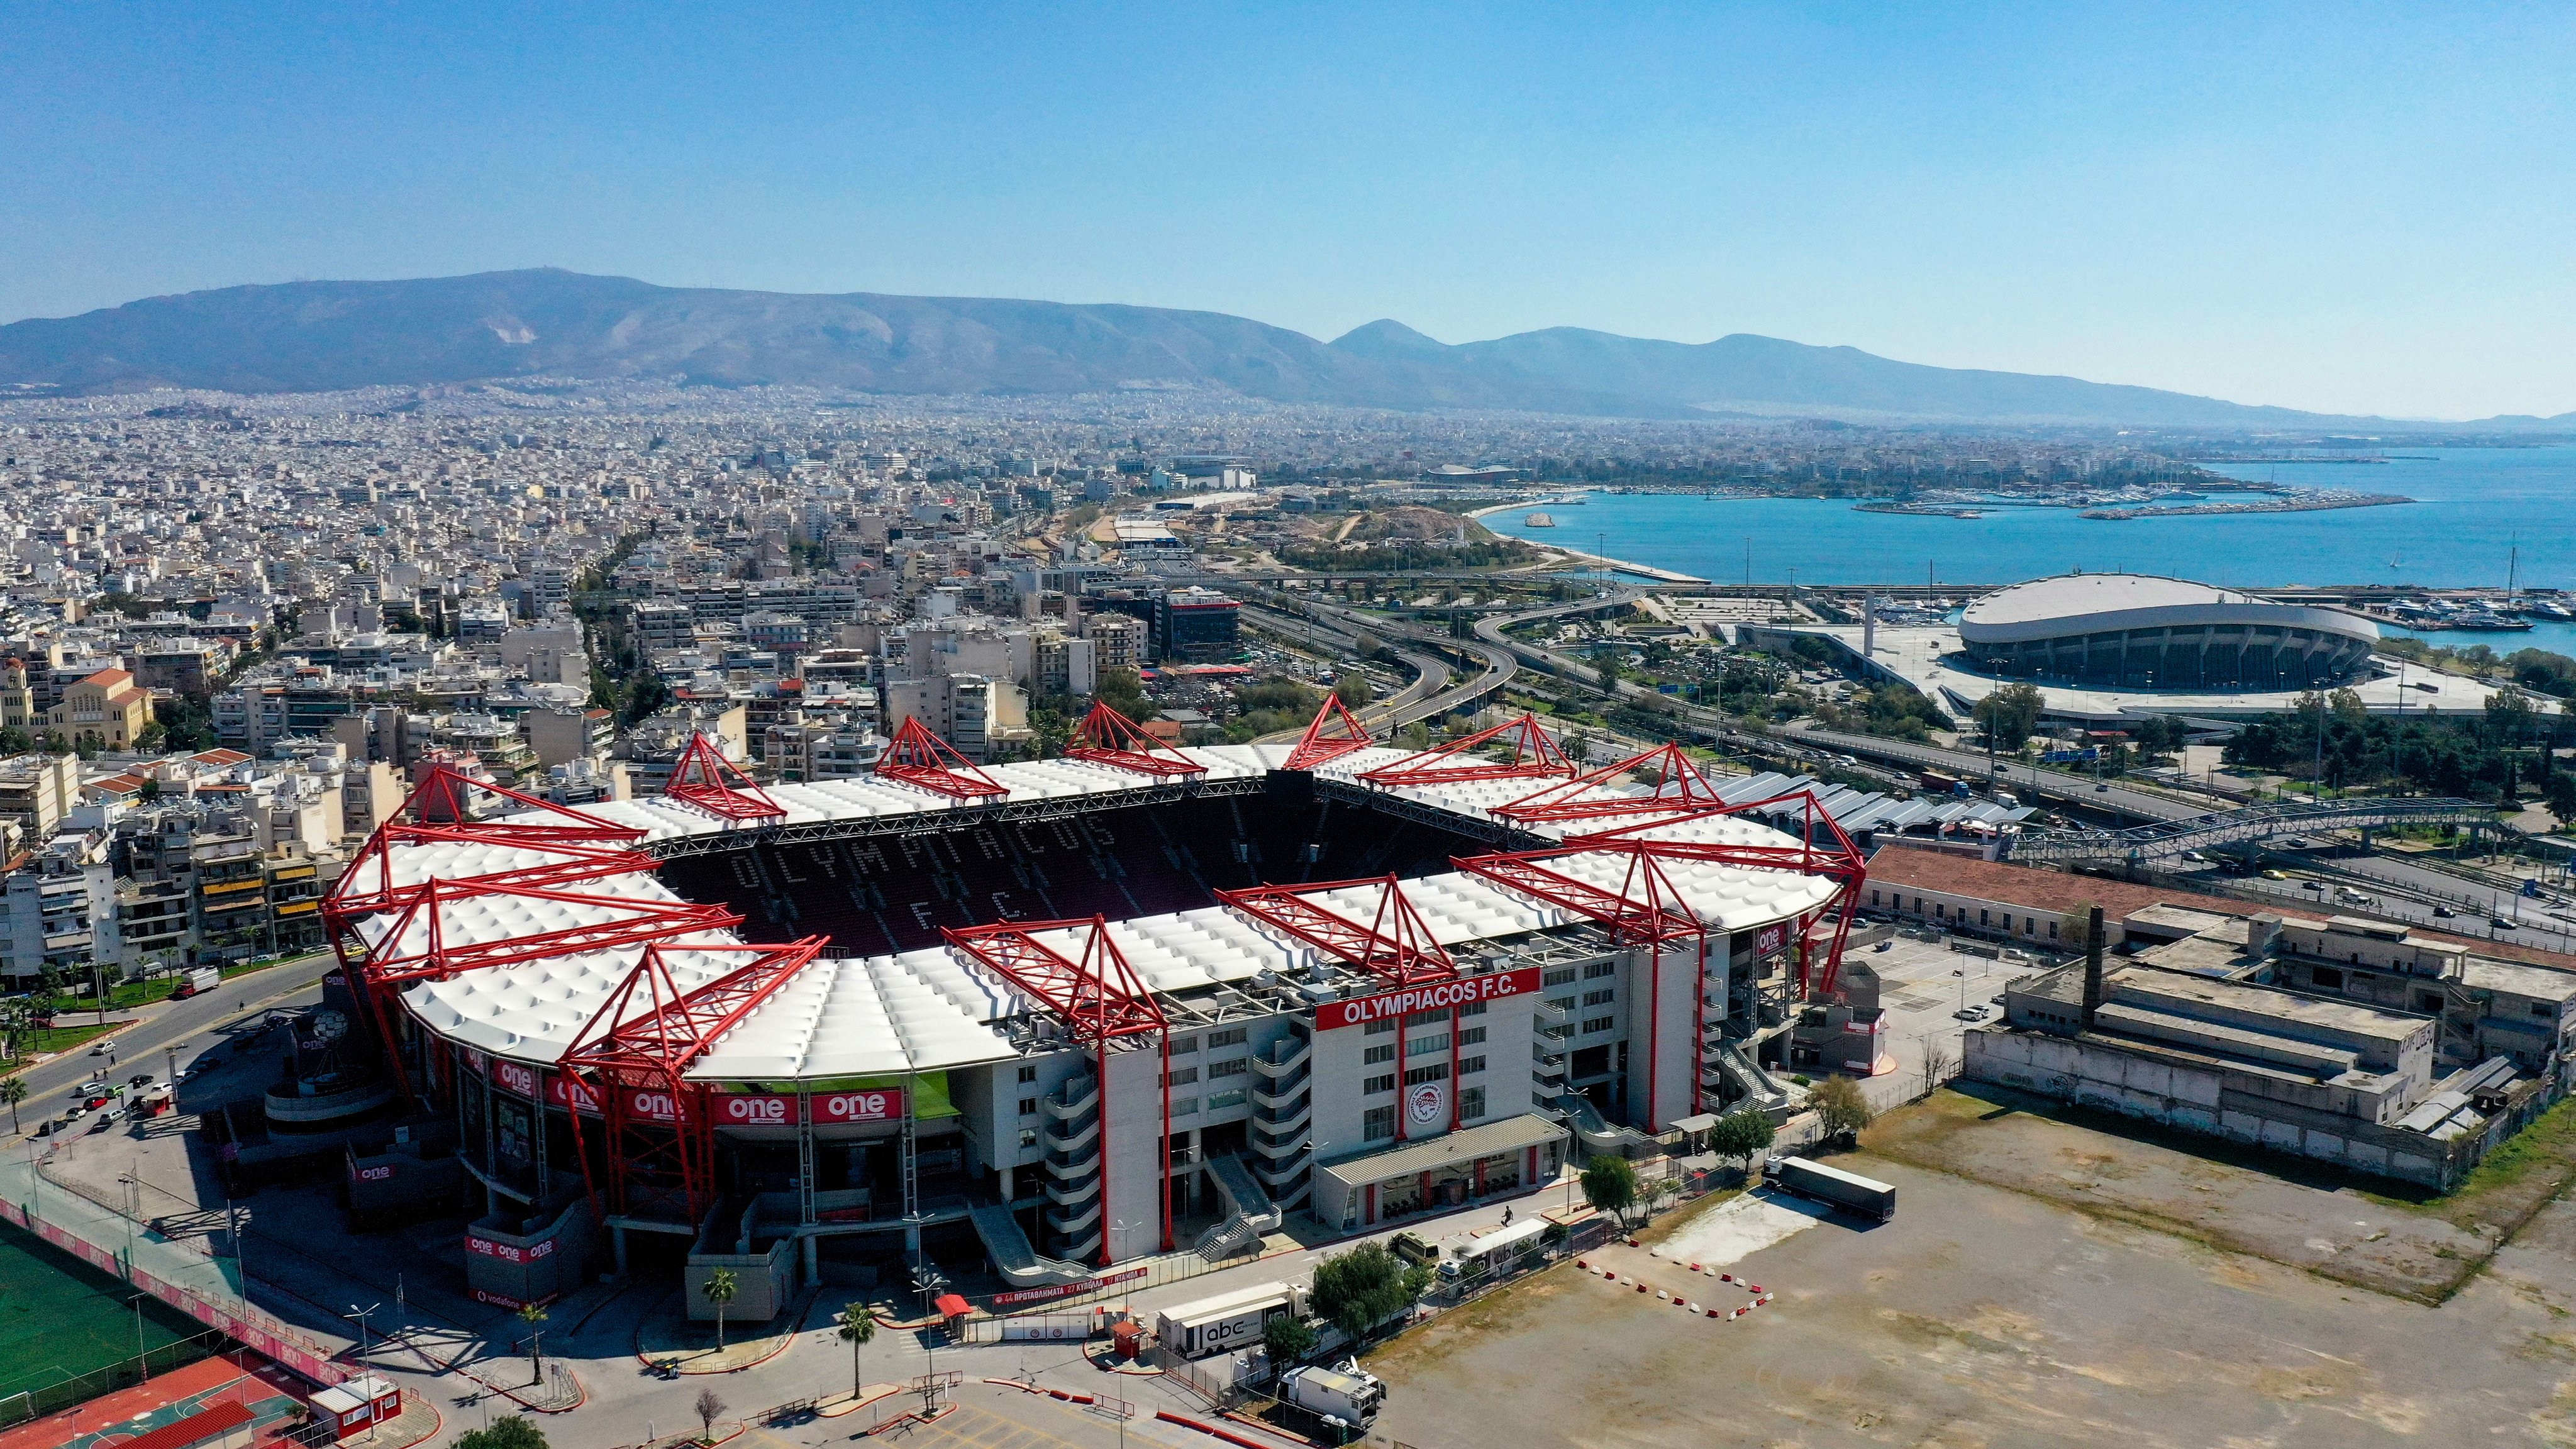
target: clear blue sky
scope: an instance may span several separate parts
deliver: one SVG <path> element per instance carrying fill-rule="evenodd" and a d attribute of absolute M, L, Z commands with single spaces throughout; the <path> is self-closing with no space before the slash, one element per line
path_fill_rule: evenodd
<path fill-rule="evenodd" d="M 307 277 L 401 277 L 551 264 L 675 284 L 1118 301 L 1236 312 L 1327 337 L 1385 315 L 1452 342 L 1559 324 L 1697 341 L 1743 330 L 1920 361 L 2079 375 L 2308 408 L 2455 417 L 2576 407 L 2576 6 L 1918 6 L 1783 7 L 1329 8 L 891 6 L 512 9 L 413 4 L 328 9 L 174 4 L 12 6 L 0 23 L 0 319 L 71 313 L 155 293 Z"/>

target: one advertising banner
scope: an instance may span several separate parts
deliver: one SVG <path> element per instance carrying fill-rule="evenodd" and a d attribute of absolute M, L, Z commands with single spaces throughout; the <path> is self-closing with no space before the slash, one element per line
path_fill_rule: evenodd
<path fill-rule="evenodd" d="M 1488 975 L 1465 977 L 1353 999 L 1323 1003 L 1317 1008 L 1317 1029 L 1330 1030 L 1401 1017 L 1416 1012 L 1452 1008 L 1540 990 L 1541 968 L 1532 966 Z"/>
<path fill-rule="evenodd" d="M 1784 921 L 1763 927 L 1755 933 L 1754 951 L 1757 956 L 1765 956 L 1784 950 L 1788 939 L 1788 925 Z"/>
<path fill-rule="evenodd" d="M 809 1098 L 812 1122 L 822 1125 L 899 1121 L 906 1115 L 906 1094 L 900 1087 L 811 1093 Z M 714 1093 L 709 1104 L 716 1126 L 796 1125 L 800 1098 L 788 1095 Z M 678 1111 L 670 1092 L 657 1088 L 629 1089 L 621 1105 L 628 1120 L 670 1125 L 678 1120 Z M 549 1105 L 595 1117 L 601 1115 L 597 1096 L 587 1085 L 556 1073 L 545 1080 Z"/>
<path fill-rule="evenodd" d="M 470 1235 L 465 1240 L 467 1249 L 474 1254 L 516 1264 L 522 1264 L 543 1259 L 555 1252 L 555 1242 L 550 1239 L 525 1247 Z"/>

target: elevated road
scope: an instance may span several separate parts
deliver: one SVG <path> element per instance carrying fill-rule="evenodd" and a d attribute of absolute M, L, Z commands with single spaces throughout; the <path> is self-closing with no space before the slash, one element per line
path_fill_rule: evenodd
<path fill-rule="evenodd" d="M 2271 802 L 2120 830 L 2026 830 L 2009 844 L 2009 857 L 2022 864 L 2089 861 L 2141 862 L 2172 859 L 2188 850 L 2237 844 L 2311 832 L 2379 829 L 2398 824 L 2447 824 L 2475 830 L 2501 830 L 2492 807 L 2461 799 L 2404 797 L 2326 802 Z"/>

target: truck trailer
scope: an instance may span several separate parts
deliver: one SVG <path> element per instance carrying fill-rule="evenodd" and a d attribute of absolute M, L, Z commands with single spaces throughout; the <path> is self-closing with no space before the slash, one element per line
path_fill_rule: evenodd
<path fill-rule="evenodd" d="M 1371 1424 L 1386 1395 L 1382 1381 L 1358 1368 L 1354 1360 L 1333 1368 L 1305 1367 L 1292 1371 L 1281 1378 L 1280 1399 L 1330 1422 L 1364 1430 Z"/>
<path fill-rule="evenodd" d="M 1782 1190 L 1881 1221 L 1892 1220 L 1896 1210 L 1896 1189 L 1891 1185 L 1795 1156 L 1776 1159 L 1771 1165 L 1771 1182 Z"/>
<path fill-rule="evenodd" d="M 1276 1314 L 1303 1315 L 1306 1293 L 1302 1286 L 1272 1282 L 1159 1310 L 1155 1329 L 1163 1348 L 1191 1359 L 1260 1344 L 1267 1319 Z"/>

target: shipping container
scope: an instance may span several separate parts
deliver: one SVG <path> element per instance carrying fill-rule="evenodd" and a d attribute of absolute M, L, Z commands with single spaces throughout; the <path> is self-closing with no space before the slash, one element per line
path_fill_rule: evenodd
<path fill-rule="evenodd" d="M 1775 1160 L 1771 1166 L 1771 1181 L 1778 1189 L 1882 1221 L 1892 1220 L 1896 1209 L 1896 1190 L 1890 1185 L 1800 1157 L 1788 1157 Z"/>

